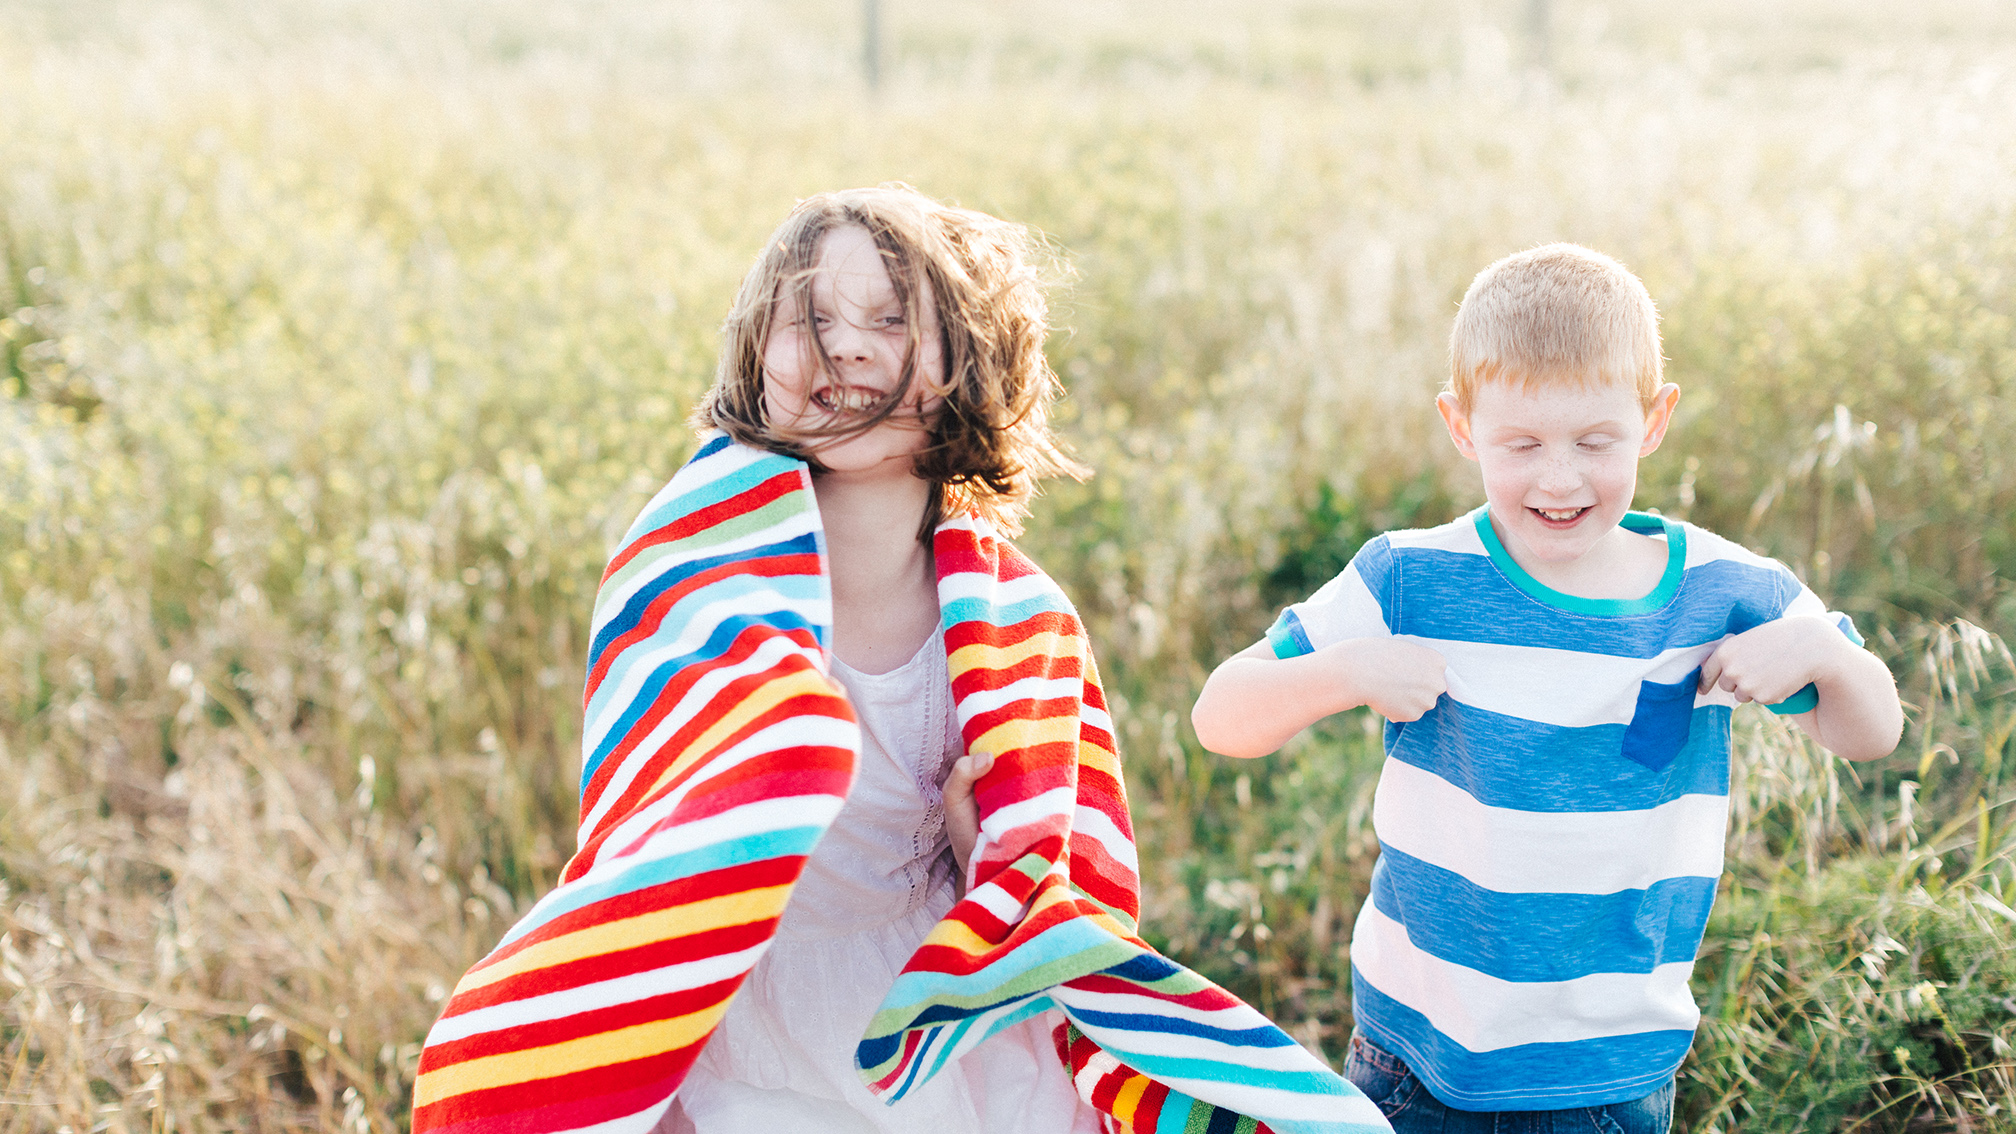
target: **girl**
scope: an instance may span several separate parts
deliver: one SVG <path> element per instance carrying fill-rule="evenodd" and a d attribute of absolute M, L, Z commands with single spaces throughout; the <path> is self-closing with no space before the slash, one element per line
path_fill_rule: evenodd
<path fill-rule="evenodd" d="M 550 893 L 464 978 L 429 1037 L 415 1089 L 415 1129 L 756 1131 L 795 1119 L 804 1131 L 1093 1132 L 1112 1118 L 1139 1131 L 1238 1128 L 1241 1113 L 1288 1132 L 1385 1129 L 1371 1104 L 1248 1007 L 1141 943 L 1131 831 L 1102 695 L 1080 625 L 1060 590 L 995 533 L 1016 531 L 1037 479 L 1083 472 L 1062 453 L 1046 422 L 1059 385 L 1044 360 L 1045 307 L 1022 228 L 892 186 L 812 197 L 785 219 L 746 280 L 728 319 L 719 376 L 695 418 L 711 436 L 637 521 L 608 569 L 596 604 L 584 733 L 581 848 Z"/>

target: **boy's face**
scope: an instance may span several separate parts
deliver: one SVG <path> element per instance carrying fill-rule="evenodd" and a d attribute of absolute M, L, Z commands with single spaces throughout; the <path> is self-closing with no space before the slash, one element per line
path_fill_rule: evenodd
<path fill-rule="evenodd" d="M 1663 438 L 1680 391 L 1670 383 L 1660 387 L 1649 409 L 1641 407 L 1636 391 L 1623 385 L 1525 387 L 1499 380 L 1480 385 L 1466 414 L 1452 393 L 1439 396 L 1437 404 L 1458 450 L 1479 464 L 1495 528 L 1516 562 L 1566 564 L 1582 558 L 1616 527 L 1633 500 L 1638 459 L 1655 451 Z"/>

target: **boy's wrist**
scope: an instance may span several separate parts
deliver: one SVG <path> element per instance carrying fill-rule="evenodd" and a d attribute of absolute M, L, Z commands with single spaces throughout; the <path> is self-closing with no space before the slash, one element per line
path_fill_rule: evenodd
<path fill-rule="evenodd" d="M 1333 678 L 1325 686 L 1324 715 L 1346 711 L 1367 704 L 1370 699 L 1368 682 L 1371 678 L 1366 665 L 1366 639 L 1345 639 L 1322 648 L 1316 652 L 1322 655 L 1325 667 Z"/>
<path fill-rule="evenodd" d="M 1818 668 L 1813 680 L 1824 696 L 1832 688 L 1849 688 L 1858 685 L 1865 675 L 1889 677 L 1889 666 L 1866 647 L 1841 637 L 1828 652 L 1825 662 Z"/>
<path fill-rule="evenodd" d="M 1843 634 L 1832 620 L 1816 615 L 1796 615 L 1766 625 L 1777 631 L 1791 630 L 1795 636 L 1789 640 L 1781 639 L 1777 649 L 1778 660 L 1794 693 L 1787 696 L 1799 696 L 1811 685 L 1822 692 L 1853 672 L 1856 655 L 1867 652 Z"/>
<path fill-rule="evenodd" d="M 1809 615 L 1821 628 L 1815 631 L 1815 649 L 1808 669 L 1807 682 L 1816 686 L 1823 692 L 1851 676 L 1860 657 L 1867 654 L 1866 650 L 1849 639 L 1830 621 Z"/>

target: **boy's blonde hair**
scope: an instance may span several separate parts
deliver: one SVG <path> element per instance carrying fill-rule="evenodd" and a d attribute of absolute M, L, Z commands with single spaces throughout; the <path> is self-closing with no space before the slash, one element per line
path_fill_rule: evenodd
<path fill-rule="evenodd" d="M 1464 413 L 1470 411 L 1476 390 L 1485 382 L 1510 381 L 1530 390 L 1551 385 L 1599 386 L 1622 385 L 1635 389 L 1642 406 L 1649 409 L 1664 379 L 1656 309 L 1644 284 L 1617 260 L 1576 244 L 1555 243 L 1506 256 L 1478 272 L 1462 300 L 1450 335 L 1450 389 Z"/>
<path fill-rule="evenodd" d="M 943 406 L 928 423 L 928 443 L 915 459 L 915 474 L 935 486 L 919 535 L 926 540 L 944 516 L 975 510 L 1008 536 L 1018 534 L 1037 480 L 1057 474 L 1083 478 L 1088 471 L 1069 457 L 1048 424 L 1048 410 L 1063 389 L 1043 354 L 1048 305 L 1033 261 L 1039 245 L 1026 228 L 979 212 L 942 204 L 901 183 L 880 186 L 819 194 L 801 201 L 777 229 L 745 278 L 723 328 L 723 345 L 714 384 L 692 415 L 696 428 L 720 428 L 740 442 L 796 456 L 820 468 L 811 446 L 824 439 L 855 435 L 879 425 L 899 409 L 918 375 L 920 304 L 927 294 L 936 303 L 944 370 Z M 881 254 L 911 332 L 898 387 L 855 420 L 820 431 L 786 429 L 767 421 L 763 396 L 763 354 L 779 310 L 790 304 L 809 314 L 819 242 L 829 231 L 851 225 L 867 228 Z M 817 363 L 831 370 L 833 363 L 817 342 L 813 323 Z"/>

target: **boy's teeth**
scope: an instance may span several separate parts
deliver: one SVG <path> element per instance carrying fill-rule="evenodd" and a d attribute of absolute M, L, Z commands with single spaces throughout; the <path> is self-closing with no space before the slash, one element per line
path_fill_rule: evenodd
<path fill-rule="evenodd" d="M 1585 510 L 1577 507 L 1576 509 L 1557 510 L 1536 509 L 1545 518 L 1556 521 L 1564 521 L 1572 519 Z"/>

